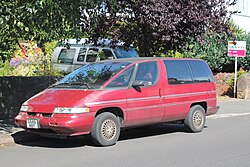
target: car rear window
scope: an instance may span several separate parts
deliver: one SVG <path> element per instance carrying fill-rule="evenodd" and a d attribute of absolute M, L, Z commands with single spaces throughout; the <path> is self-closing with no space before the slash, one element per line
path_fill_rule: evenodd
<path fill-rule="evenodd" d="M 188 61 L 188 62 L 190 66 L 193 77 L 194 82 L 211 82 L 209 81 L 213 82 L 214 80 L 211 72 L 208 66 L 205 62 L 201 61 Z"/>
<path fill-rule="evenodd" d="M 201 61 L 193 60 L 165 60 L 164 63 L 166 68 L 168 81 L 169 84 L 184 84 L 202 82 L 214 82 L 213 77 L 210 70 L 208 66 L 205 62 Z"/>

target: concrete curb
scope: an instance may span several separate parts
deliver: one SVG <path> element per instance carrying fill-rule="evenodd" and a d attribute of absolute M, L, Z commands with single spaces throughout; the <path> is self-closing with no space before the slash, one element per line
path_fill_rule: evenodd
<path fill-rule="evenodd" d="M 15 142 L 11 135 L 7 134 L 8 135 L 4 135 L 0 136 L 0 148 L 6 146 L 12 145 L 16 143 Z"/>

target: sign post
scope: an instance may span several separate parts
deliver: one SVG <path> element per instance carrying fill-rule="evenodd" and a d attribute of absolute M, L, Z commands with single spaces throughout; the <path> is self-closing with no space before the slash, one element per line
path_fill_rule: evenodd
<path fill-rule="evenodd" d="M 246 55 L 246 41 L 228 41 L 228 56 L 235 57 L 235 69 L 234 86 L 234 96 L 236 99 L 236 92 L 237 76 L 237 58 L 240 57 L 245 57 Z"/>

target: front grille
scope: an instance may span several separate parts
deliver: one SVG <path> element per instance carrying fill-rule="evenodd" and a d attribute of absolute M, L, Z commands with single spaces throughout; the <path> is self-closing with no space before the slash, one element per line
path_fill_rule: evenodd
<path fill-rule="evenodd" d="M 30 116 L 36 116 L 37 113 L 33 112 L 28 112 L 27 114 Z"/>
<path fill-rule="evenodd" d="M 51 117 L 52 115 L 52 113 L 42 113 L 43 117 Z"/>
<path fill-rule="evenodd" d="M 48 118 L 52 116 L 52 113 L 45 113 L 31 112 L 26 113 L 30 116 L 41 116 L 42 115 L 44 117 Z"/>

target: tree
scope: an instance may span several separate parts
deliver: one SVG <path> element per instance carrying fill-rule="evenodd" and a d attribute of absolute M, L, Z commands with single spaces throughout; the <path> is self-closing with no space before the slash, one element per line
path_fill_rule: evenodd
<path fill-rule="evenodd" d="M 236 0 L 228 0 L 231 2 L 226 2 L 227 0 L 136 0 L 59 0 L 55 1 L 51 0 L 6 0 L 0 2 L 0 55 L 9 58 L 19 40 L 33 40 L 37 42 L 42 49 L 45 42 L 69 38 L 78 38 L 88 35 L 94 42 L 99 38 L 112 38 L 114 41 L 121 40 L 125 41 L 127 45 L 132 44 L 138 47 L 140 52 L 144 55 L 153 55 L 160 51 L 179 50 L 185 47 L 187 42 L 192 38 L 199 41 L 202 40 L 202 35 L 207 31 L 212 30 L 219 33 L 229 30 L 227 22 L 231 12 L 227 8 L 234 4 Z"/>
<path fill-rule="evenodd" d="M 227 55 L 227 42 L 230 38 L 223 34 L 213 33 L 208 33 L 204 35 L 204 41 L 202 42 L 198 42 L 194 40 L 190 41 L 186 50 L 182 52 L 183 56 L 189 58 L 199 58 L 204 60 L 208 63 L 210 67 L 213 72 L 222 72 L 220 71 L 227 72 L 232 72 L 234 69 L 233 58 L 228 56 Z"/>
<path fill-rule="evenodd" d="M 57 40 L 71 37 L 75 37 L 79 36 L 80 15 L 80 8 L 79 1 L 75 0 L 72 4 L 72 1 L 68 0 L 59 1 L 47 0 L 6 0 L 0 2 L 0 21 L 1 25 L 0 30 L 0 54 L 3 59 L 9 58 L 13 52 L 14 49 L 19 40 L 29 40 L 36 41 L 43 50 L 45 43 L 56 39 Z"/>
<path fill-rule="evenodd" d="M 225 1 L 227 0 L 149 0 L 130 0 L 126 1 L 120 0 L 106 1 L 102 3 L 103 10 L 96 15 L 97 21 L 96 28 L 93 32 L 93 35 L 98 34 L 99 37 L 104 34 L 108 34 L 114 39 L 121 39 L 128 43 L 133 43 L 137 45 L 143 55 L 153 55 L 160 50 L 166 50 L 164 51 L 174 50 L 174 51 L 182 49 L 186 47 L 186 43 L 192 38 L 199 41 L 203 41 L 203 34 L 206 32 L 211 31 L 219 33 L 225 32 L 230 35 L 230 30 L 228 24 L 229 19 L 234 11 L 227 10 L 230 6 L 235 4 L 235 0 Z"/>

